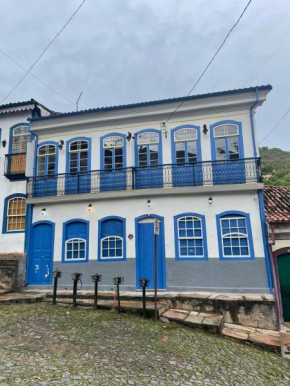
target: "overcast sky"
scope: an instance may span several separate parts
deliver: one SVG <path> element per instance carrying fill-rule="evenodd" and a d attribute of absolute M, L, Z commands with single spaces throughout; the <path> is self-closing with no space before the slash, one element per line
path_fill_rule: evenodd
<path fill-rule="evenodd" d="M 80 104 L 80 109 L 161 99 L 186 95 L 249 0 L 86 0 L 85 4 L 31 72 L 70 100 L 75 101 L 82 90 L 83 94 Z M 253 0 L 245 15 L 196 89 L 193 94 L 204 93 L 267 84 L 274 86 L 266 102 L 258 111 L 258 135 L 260 140 L 270 131 L 290 106 L 290 0 Z M 29 68 L 45 47 L 65 23 L 82 0 L 0 0 L 0 49 L 15 59 L 25 68 Z M 46 88 L 29 75 L 5 102 L 16 102 L 34 98 L 52 109 L 63 112 L 75 110 L 75 106 Z M 21 78 L 24 72 L 0 53 L 0 99 L 2 100 Z M 290 113 L 273 135 L 263 142 L 263 146 L 278 147 L 290 151 Z"/>

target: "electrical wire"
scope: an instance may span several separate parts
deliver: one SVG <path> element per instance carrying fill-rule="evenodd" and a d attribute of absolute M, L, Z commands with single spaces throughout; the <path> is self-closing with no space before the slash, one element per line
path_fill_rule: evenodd
<path fill-rule="evenodd" d="M 47 88 L 63 98 L 64 99 L 71 104 L 75 106 L 75 103 L 71 101 L 66 97 L 62 94 L 55 90 L 40 79 L 38 77 L 31 73 L 28 74 L 42 84 Z M 3 49 L 0 49 L 0 53 L 1 53 L 15 64 L 24 71 L 27 72 L 28 70 L 26 69 L 19 63 L 13 58 L 2 50 Z"/>
<path fill-rule="evenodd" d="M 19 87 L 19 86 L 22 82 L 27 76 L 33 68 L 39 61 L 45 53 L 58 37 L 70 22 L 83 5 L 84 4 L 86 0 L 83 0 L 81 3 L 68 20 L 60 30 L 50 42 L 44 49 L 39 56 L 32 65 L 31 65 L 29 69 L 16 85 L 14 87 L 6 96 L 1 102 L 1 104 L 12 94 L 15 89 Z"/>
<path fill-rule="evenodd" d="M 227 34 L 223 41 L 209 62 L 195 83 L 186 96 L 186 98 L 190 96 L 190 95 L 196 87 L 216 57 L 226 42 L 231 33 L 241 20 L 247 9 L 250 5 L 252 1 L 253 0 L 250 0 L 245 7 L 242 12 L 238 19 Z M 167 123 L 172 117 L 180 108 L 185 102 L 187 100 L 183 100 L 177 107 L 169 116 L 167 120 L 163 123 Z"/>
<path fill-rule="evenodd" d="M 287 111 L 282 117 L 279 121 L 269 133 L 259 142 L 259 145 L 267 139 L 276 129 L 279 125 L 287 116 L 290 112 L 290 107 Z"/>

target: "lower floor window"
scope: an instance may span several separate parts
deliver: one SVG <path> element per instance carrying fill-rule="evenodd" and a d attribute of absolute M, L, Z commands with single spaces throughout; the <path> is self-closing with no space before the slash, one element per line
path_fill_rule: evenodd
<path fill-rule="evenodd" d="M 103 239 L 102 238 L 101 244 L 102 242 L 101 248 L 102 254 L 102 258 L 122 258 L 123 256 L 123 240 L 121 237 L 117 237 L 111 236 L 113 237 L 107 237 Z"/>
<path fill-rule="evenodd" d="M 75 239 L 70 239 L 66 241 L 66 253 L 65 251 L 66 260 L 85 260 L 86 256 L 86 240 L 78 238 L 73 238 Z"/>

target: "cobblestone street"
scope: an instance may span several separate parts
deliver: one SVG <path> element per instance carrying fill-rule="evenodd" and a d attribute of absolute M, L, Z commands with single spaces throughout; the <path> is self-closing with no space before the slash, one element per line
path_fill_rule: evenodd
<path fill-rule="evenodd" d="M 138 317 L 84 309 L 72 309 L 59 306 L 54 307 L 48 304 L 32 304 L 26 305 L 0 306 L 0 386 L 66 385 L 207 385 L 221 386 L 256 385 L 290 385 L 290 361 L 284 360 L 277 355 L 199 330 L 193 330 L 171 324 L 156 323 L 150 320 L 144 320 Z"/>

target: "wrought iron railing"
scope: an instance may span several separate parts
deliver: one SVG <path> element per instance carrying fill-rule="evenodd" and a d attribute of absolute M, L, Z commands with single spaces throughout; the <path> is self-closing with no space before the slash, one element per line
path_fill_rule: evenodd
<path fill-rule="evenodd" d="M 45 176 L 29 177 L 27 181 L 27 193 L 28 197 L 60 196 L 71 194 L 93 193 L 111 191 L 130 190 L 195 186 L 238 184 L 261 182 L 260 158 L 248 158 L 246 159 L 219 161 L 210 161 L 179 165 L 175 164 L 168 164 L 156 166 L 144 167 L 131 167 L 106 171 L 102 170 L 76 173 L 65 173 Z"/>
<path fill-rule="evenodd" d="M 6 154 L 5 157 L 4 175 L 6 176 L 15 175 L 25 175 L 26 163 L 26 153 L 16 153 L 14 154 Z"/>

